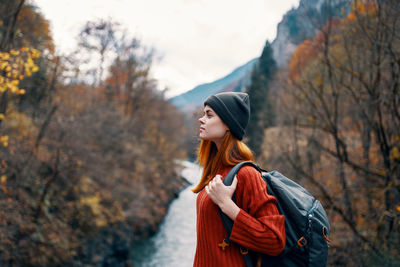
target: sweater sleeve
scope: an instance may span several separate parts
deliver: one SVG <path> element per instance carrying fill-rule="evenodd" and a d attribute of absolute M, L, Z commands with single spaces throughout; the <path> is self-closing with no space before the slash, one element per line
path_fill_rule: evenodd
<path fill-rule="evenodd" d="M 245 166 L 237 173 L 238 183 L 235 195 L 237 204 L 241 209 L 235 220 L 230 238 L 230 240 L 248 249 L 274 256 L 280 254 L 284 249 L 286 240 L 284 216 L 279 214 L 276 204 L 276 198 L 267 194 L 267 185 L 257 170 L 250 166 Z"/>

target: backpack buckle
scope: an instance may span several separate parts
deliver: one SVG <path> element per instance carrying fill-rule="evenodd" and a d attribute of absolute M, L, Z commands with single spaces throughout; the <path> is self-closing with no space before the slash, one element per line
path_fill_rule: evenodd
<path fill-rule="evenodd" d="M 229 240 L 227 243 L 226 239 L 226 237 L 222 242 L 218 244 L 218 248 L 219 246 L 222 250 L 222 251 L 226 250 L 224 249 L 229 246 Z"/>
<path fill-rule="evenodd" d="M 307 245 L 307 239 L 303 236 L 297 241 L 297 245 L 300 247 L 303 247 Z"/>

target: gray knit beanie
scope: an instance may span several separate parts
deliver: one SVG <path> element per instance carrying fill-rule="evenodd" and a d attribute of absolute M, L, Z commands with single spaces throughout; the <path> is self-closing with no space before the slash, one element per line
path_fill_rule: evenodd
<path fill-rule="evenodd" d="M 235 92 L 224 92 L 209 96 L 204 102 L 204 106 L 208 105 L 216 112 L 223 122 L 227 125 L 231 132 L 237 139 L 242 140 L 246 128 L 248 124 L 250 116 L 250 104 L 249 97 L 247 93 Z"/>

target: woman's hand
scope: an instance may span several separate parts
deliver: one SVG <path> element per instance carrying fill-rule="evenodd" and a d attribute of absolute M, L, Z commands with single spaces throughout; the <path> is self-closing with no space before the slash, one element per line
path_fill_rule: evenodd
<path fill-rule="evenodd" d="M 238 183 L 236 174 L 233 181 L 231 185 L 229 186 L 224 185 L 221 179 L 222 175 L 216 175 L 209 183 L 205 188 L 205 191 L 215 204 L 219 206 L 224 213 L 233 220 L 235 219 L 240 210 L 240 209 L 232 200 L 233 193 L 235 192 Z"/>

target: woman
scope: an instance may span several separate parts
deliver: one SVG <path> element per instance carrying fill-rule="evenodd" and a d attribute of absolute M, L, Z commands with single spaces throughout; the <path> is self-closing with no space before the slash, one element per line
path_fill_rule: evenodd
<path fill-rule="evenodd" d="M 250 106 L 248 94 L 244 93 L 225 92 L 209 96 L 204 103 L 204 115 L 199 119 L 201 143 L 199 147 L 198 156 L 199 165 L 203 167 L 203 172 L 200 182 L 192 191 L 197 194 L 197 243 L 194 266 L 216 266 L 220 267 L 227 266 L 246 266 L 238 245 L 249 250 L 268 254 L 273 256 L 281 253 L 285 246 L 285 227 L 284 218 L 277 210 L 275 198 L 267 194 L 266 185 L 259 172 L 251 166 L 246 166 L 240 169 L 231 186 L 225 186 L 222 181 L 231 168 L 238 163 L 244 161 L 253 161 L 253 155 L 249 148 L 241 141 L 248 123 L 250 114 Z M 220 217 L 219 209 L 234 221 L 234 224 L 230 238 L 231 243 L 228 247 L 222 242 L 227 234 Z M 232 201 L 232 194 L 235 193 L 236 203 Z"/>

